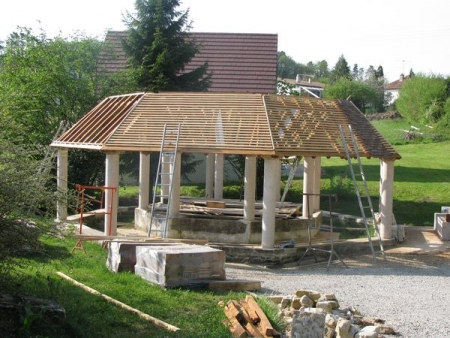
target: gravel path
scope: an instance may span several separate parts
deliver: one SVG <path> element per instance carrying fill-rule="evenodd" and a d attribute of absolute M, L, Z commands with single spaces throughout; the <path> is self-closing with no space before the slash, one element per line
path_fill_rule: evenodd
<path fill-rule="evenodd" d="M 345 268 L 339 261 L 334 261 L 327 270 L 327 261 L 317 263 L 311 258 L 306 259 L 299 265 L 277 269 L 267 269 L 262 267 L 227 263 L 226 273 L 228 279 L 237 279 L 258 280 L 262 282 L 262 294 L 272 294 L 293 295 L 296 289 L 306 289 L 313 290 L 323 293 L 334 293 L 339 301 L 340 307 L 355 306 L 364 316 L 375 316 L 386 320 L 386 324 L 392 326 L 399 333 L 398 337 L 419 338 L 446 338 L 450 336 L 450 252 L 441 256 L 419 255 L 388 255 L 387 260 L 378 259 L 378 264 L 372 264 L 371 256 L 347 257 L 342 257 L 349 268 Z"/>

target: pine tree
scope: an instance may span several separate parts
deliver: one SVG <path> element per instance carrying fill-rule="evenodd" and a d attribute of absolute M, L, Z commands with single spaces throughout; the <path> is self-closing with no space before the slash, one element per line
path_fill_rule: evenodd
<path fill-rule="evenodd" d="M 186 90 L 191 91 L 204 91 L 210 86 L 210 76 L 207 62 L 190 72 L 184 72 L 185 67 L 200 50 L 200 45 L 189 36 L 188 31 L 191 27 L 191 23 L 188 18 L 189 10 L 182 12 L 176 9 L 180 4 L 180 0 L 135 0 L 135 17 L 128 12 L 124 20 L 128 28 L 128 36 L 124 44 L 124 49 L 128 56 L 129 65 L 134 72 L 137 85 L 139 89 L 153 92 Z"/>
<path fill-rule="evenodd" d="M 331 73 L 330 82 L 333 83 L 337 81 L 342 77 L 351 80 L 352 78 L 349 65 L 348 64 L 344 56 L 345 55 L 341 55 L 338 60 L 332 72 Z"/>

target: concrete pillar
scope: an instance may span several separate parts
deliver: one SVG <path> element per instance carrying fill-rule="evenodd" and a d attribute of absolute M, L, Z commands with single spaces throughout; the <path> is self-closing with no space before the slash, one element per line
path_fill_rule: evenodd
<path fill-rule="evenodd" d="M 180 194 L 181 172 L 181 153 L 177 153 L 176 156 L 175 165 L 173 169 L 172 186 L 171 199 L 170 203 L 169 216 L 171 218 L 178 217 L 180 208 Z"/>
<path fill-rule="evenodd" d="M 255 217 L 255 211 L 256 177 L 256 156 L 247 156 L 245 159 L 245 166 L 244 189 L 244 221 L 253 221 Z"/>
<path fill-rule="evenodd" d="M 140 209 L 147 210 L 149 205 L 150 180 L 150 153 L 140 152 L 140 157 L 139 180 L 139 201 L 138 208 Z"/>
<path fill-rule="evenodd" d="M 313 194 L 314 194 L 311 199 L 313 202 L 312 208 L 313 212 L 319 211 L 320 209 L 320 191 L 321 169 L 321 157 L 316 157 L 314 160 L 314 173 Z"/>
<path fill-rule="evenodd" d="M 57 158 L 57 189 L 59 195 L 57 201 L 57 209 L 56 222 L 62 222 L 66 221 L 67 217 L 67 209 L 66 196 L 68 184 L 68 149 L 58 149 Z"/>
<path fill-rule="evenodd" d="M 161 168 L 161 173 L 162 175 L 160 176 L 161 182 L 161 195 L 163 195 L 167 196 L 169 193 L 170 177 L 170 173 L 172 169 L 171 162 L 173 161 L 172 156 L 168 155 L 166 156 L 162 156 L 161 161 L 162 159 Z M 160 202 L 164 204 L 167 204 L 167 200 L 162 196 L 160 198 Z"/>
<path fill-rule="evenodd" d="M 223 199 L 223 191 L 224 169 L 224 155 L 222 154 L 216 154 L 215 157 L 215 172 L 214 193 L 214 198 L 215 200 L 219 200 Z"/>
<path fill-rule="evenodd" d="M 119 153 L 115 152 L 106 152 L 106 161 L 105 184 L 106 187 L 115 187 L 117 190 L 106 189 L 105 194 L 105 211 L 109 212 L 112 205 L 112 214 L 105 214 L 104 221 L 105 219 L 105 228 L 104 233 L 107 237 L 108 235 L 115 236 L 117 235 L 117 218 L 118 200 L 119 178 Z"/>
<path fill-rule="evenodd" d="M 304 193 L 303 197 L 302 214 L 303 217 L 308 217 L 312 216 L 313 210 L 313 196 L 309 195 L 313 193 L 314 179 L 313 163 L 314 161 L 312 157 L 304 157 L 303 178 L 303 193 Z"/>
<path fill-rule="evenodd" d="M 214 166 L 215 160 L 215 155 L 213 154 L 207 154 L 206 157 L 206 167 L 205 188 L 205 198 L 208 199 L 212 199 L 214 196 L 214 176 L 215 170 Z"/>
<path fill-rule="evenodd" d="M 274 247 L 275 237 L 275 226 L 276 204 L 278 195 L 277 190 L 280 186 L 281 172 L 281 167 L 279 159 L 268 158 L 264 160 L 264 181 L 263 204 L 262 229 L 262 240 L 261 245 L 263 249 L 271 249 Z"/>
<path fill-rule="evenodd" d="M 381 239 L 391 239 L 392 237 L 393 207 L 393 193 L 394 171 L 394 161 L 383 161 L 383 159 L 380 163 L 380 222 L 379 227 Z"/>

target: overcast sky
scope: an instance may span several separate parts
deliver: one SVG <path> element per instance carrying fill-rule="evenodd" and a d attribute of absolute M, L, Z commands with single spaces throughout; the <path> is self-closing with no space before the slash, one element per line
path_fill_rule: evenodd
<path fill-rule="evenodd" d="M 278 33 L 278 51 L 284 51 L 296 61 L 303 63 L 326 60 L 331 69 L 342 53 L 351 67 L 356 63 L 366 69 L 371 65 L 375 67 L 382 66 L 389 81 L 395 81 L 401 73 L 408 73 L 411 68 L 416 72 L 450 75 L 450 0 L 323 0 L 319 1 L 289 0 L 183 0 L 181 9 L 190 8 L 190 17 L 193 21 L 193 32 L 202 32 Z M 102 38 L 108 29 L 125 30 L 121 16 L 127 11 L 134 12 L 134 0 L 2 0 L 0 15 L 0 40 L 4 40 L 19 26 L 31 27 L 36 34 L 41 26 L 50 38 L 60 33 L 67 37 L 77 30 L 83 31 L 88 35 Z"/>

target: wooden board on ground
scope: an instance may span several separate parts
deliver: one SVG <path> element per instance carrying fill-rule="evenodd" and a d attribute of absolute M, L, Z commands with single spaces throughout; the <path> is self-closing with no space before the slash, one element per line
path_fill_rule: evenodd
<path fill-rule="evenodd" d="M 261 281 L 234 280 L 218 280 L 216 281 L 211 281 L 208 283 L 208 287 L 210 290 L 221 291 L 261 291 Z"/>

